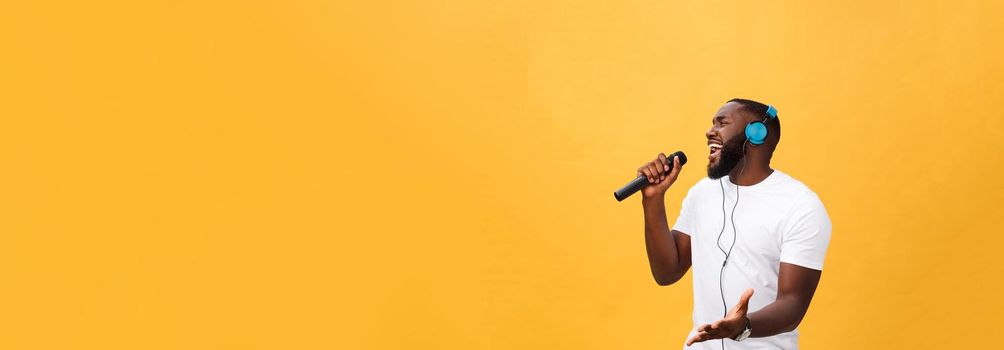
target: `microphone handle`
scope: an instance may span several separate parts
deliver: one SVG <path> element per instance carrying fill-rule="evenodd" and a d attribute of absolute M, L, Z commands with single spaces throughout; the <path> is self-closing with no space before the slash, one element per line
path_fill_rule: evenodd
<path fill-rule="evenodd" d="M 649 183 L 647 177 L 643 175 L 642 174 L 623 187 L 614 192 L 614 197 L 618 202 L 622 201 L 636 192 L 645 186 Z"/>
<path fill-rule="evenodd" d="M 641 175 L 613 193 L 618 202 L 622 201 L 649 184 L 647 177 L 645 175 Z M 672 163 L 673 157 L 679 157 L 681 168 L 686 162 L 686 157 L 682 151 L 677 151 L 666 158 Z"/>

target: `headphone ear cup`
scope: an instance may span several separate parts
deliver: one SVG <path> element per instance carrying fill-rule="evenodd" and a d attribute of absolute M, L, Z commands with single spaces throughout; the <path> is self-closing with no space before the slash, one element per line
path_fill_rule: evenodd
<path fill-rule="evenodd" d="M 749 142 L 753 144 L 758 145 L 763 144 L 768 133 L 766 126 L 761 121 L 755 121 L 748 124 L 745 129 L 745 135 Z"/>

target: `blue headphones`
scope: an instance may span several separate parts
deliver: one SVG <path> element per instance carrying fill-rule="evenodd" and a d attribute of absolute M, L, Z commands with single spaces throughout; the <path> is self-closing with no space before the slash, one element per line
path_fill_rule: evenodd
<path fill-rule="evenodd" d="M 755 145 L 760 145 L 764 142 L 768 134 L 768 130 L 765 124 L 768 118 L 773 119 L 777 118 L 777 109 L 768 104 L 766 114 L 763 121 L 753 121 L 748 124 L 745 129 L 745 135 L 749 142 Z"/>

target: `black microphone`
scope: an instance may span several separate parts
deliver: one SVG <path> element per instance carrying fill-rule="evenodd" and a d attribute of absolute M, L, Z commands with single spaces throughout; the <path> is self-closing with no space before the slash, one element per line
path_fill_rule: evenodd
<path fill-rule="evenodd" d="M 632 181 L 623 187 L 615 191 L 614 194 L 616 200 L 621 201 L 630 196 L 647 185 L 649 184 L 647 177 L 643 174 Z M 681 167 L 687 163 L 687 156 L 681 151 L 677 151 L 668 156 L 667 159 L 672 167 L 673 157 L 678 157 Z"/>

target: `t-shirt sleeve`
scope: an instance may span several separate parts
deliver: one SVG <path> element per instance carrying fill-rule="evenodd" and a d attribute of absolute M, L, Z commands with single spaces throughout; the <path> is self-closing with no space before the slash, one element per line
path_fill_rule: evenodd
<path fill-rule="evenodd" d="M 682 202 L 680 213 L 671 229 L 688 235 L 692 235 L 694 231 L 694 224 L 695 220 L 692 213 L 693 209 L 694 193 L 694 187 L 692 187 L 687 194 Z"/>
<path fill-rule="evenodd" d="M 780 261 L 817 270 L 822 270 L 824 260 L 831 236 L 831 222 L 822 203 L 817 196 L 813 193 L 802 200 L 791 209 L 788 220 L 782 232 L 782 239 Z"/>

